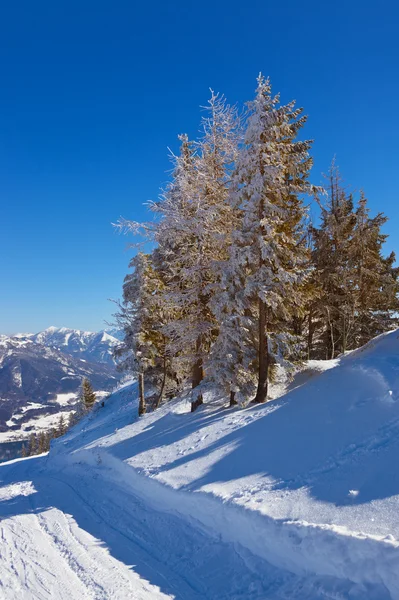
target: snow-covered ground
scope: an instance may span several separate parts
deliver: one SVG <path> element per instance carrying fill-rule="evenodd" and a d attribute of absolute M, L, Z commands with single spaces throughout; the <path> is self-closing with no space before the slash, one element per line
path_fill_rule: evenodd
<path fill-rule="evenodd" d="M 219 398 L 208 396 L 208 403 L 192 415 L 184 398 L 174 401 L 138 420 L 136 384 L 126 385 L 64 437 L 54 442 L 50 455 L 0 465 L 0 509 L 2 542 L 0 546 L 0 598 L 77 598 L 285 599 L 399 599 L 399 331 L 394 331 L 339 360 L 312 364 L 291 383 L 285 382 L 286 395 L 265 405 L 238 409 L 224 409 Z"/>
<path fill-rule="evenodd" d="M 21 440 L 27 441 L 33 431 L 38 436 L 41 432 L 45 432 L 52 428 L 57 428 L 61 415 L 64 417 L 65 422 L 68 422 L 71 407 L 75 408 L 78 401 L 78 394 L 74 393 L 66 393 L 64 394 L 57 394 L 53 400 L 49 401 L 47 406 L 43 405 L 38 403 L 30 402 L 25 406 L 19 409 L 19 412 L 14 414 L 6 423 L 9 427 L 19 425 L 18 429 L 14 429 L 6 432 L 0 432 L 0 443 L 12 442 Z M 56 413 L 35 415 L 21 423 L 20 422 L 22 418 L 26 419 L 30 412 L 38 409 L 42 409 L 46 410 L 46 407 L 55 405 L 58 409 Z M 109 395 L 109 391 L 95 391 L 97 402 L 100 402 Z"/>

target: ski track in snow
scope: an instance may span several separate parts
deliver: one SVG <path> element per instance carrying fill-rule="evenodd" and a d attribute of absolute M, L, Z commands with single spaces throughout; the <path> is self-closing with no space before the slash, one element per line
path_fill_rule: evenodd
<path fill-rule="evenodd" d="M 375 596 L 375 590 L 332 578 L 300 577 L 271 565 L 238 545 L 225 543 L 216 535 L 210 535 L 177 515 L 148 508 L 143 500 L 122 489 L 117 489 L 94 471 L 75 476 L 46 474 L 44 468 L 46 457 L 39 458 L 0 467 L 5 472 L 0 500 L 1 532 L 0 557 L 0 597 L 4 600 L 125 600 L 162 600 L 168 598 L 184 600 L 287 600 L 291 598 L 335 599 L 354 598 L 384 598 L 380 591 Z"/>

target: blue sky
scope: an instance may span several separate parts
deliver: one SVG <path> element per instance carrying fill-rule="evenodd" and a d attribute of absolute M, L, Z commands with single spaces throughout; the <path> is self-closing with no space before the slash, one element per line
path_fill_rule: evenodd
<path fill-rule="evenodd" d="M 348 186 L 364 189 L 374 212 L 382 210 L 391 218 L 385 230 L 391 235 L 386 250 L 399 250 L 397 184 L 399 123 L 397 118 L 399 42 L 397 31 L 399 8 L 396 2 L 288 1 L 281 3 L 262 1 L 154 1 L 144 2 L 32 1 L 2 2 L 0 16 L 0 332 L 36 331 L 51 325 L 97 330 L 114 310 L 109 298 L 119 298 L 131 251 L 125 249 L 130 239 L 117 235 L 110 224 L 120 218 L 145 219 L 144 202 L 155 198 L 168 177 L 168 146 L 177 150 L 177 134 L 183 131 L 194 137 L 210 87 L 225 94 L 231 103 L 252 99 L 259 70 L 270 76 L 275 91 L 280 91 L 283 102 L 295 98 L 309 116 L 305 134 L 315 140 L 313 182 L 318 184 L 334 153 Z"/>

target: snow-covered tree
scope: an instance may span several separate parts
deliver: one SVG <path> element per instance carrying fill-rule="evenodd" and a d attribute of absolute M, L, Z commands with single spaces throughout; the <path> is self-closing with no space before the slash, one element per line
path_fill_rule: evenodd
<path fill-rule="evenodd" d="M 270 82 L 260 75 L 255 99 L 249 106 L 250 111 L 244 145 L 238 158 L 233 189 L 230 200 L 234 208 L 241 210 L 241 224 L 234 232 L 227 269 L 231 281 L 226 287 L 224 310 L 227 317 L 222 327 L 227 329 L 230 342 L 228 369 L 231 375 L 237 355 L 245 373 L 247 365 L 257 366 L 257 389 L 254 402 L 264 402 L 267 398 L 269 366 L 281 356 L 291 352 L 293 339 L 290 324 L 294 315 L 302 311 L 305 303 L 304 282 L 307 274 L 308 254 L 303 224 L 306 212 L 301 196 L 314 191 L 307 178 L 313 161 L 309 155 L 311 141 L 297 141 L 297 135 L 307 120 L 300 109 L 295 109 L 294 101 L 281 107 L 278 96 L 272 96 Z M 256 349 L 255 365 L 252 339 Z M 237 381 L 232 381 L 232 390 L 238 385 Z"/>
<path fill-rule="evenodd" d="M 147 323 L 150 315 L 148 303 L 151 295 L 148 285 L 149 279 L 149 256 L 139 252 L 132 260 L 129 265 L 134 271 L 126 276 L 123 288 L 123 304 L 119 305 L 120 311 L 115 315 L 118 324 L 124 330 L 124 338 L 122 344 L 115 349 L 115 357 L 121 359 L 118 366 L 119 370 L 128 370 L 137 376 L 139 381 L 139 406 L 138 411 L 140 416 L 146 412 L 144 381 L 144 374 L 152 359 L 154 350 L 151 341 L 151 335 L 152 325 Z"/>
<path fill-rule="evenodd" d="M 319 344 L 325 352 L 323 358 L 332 358 L 340 352 L 344 352 L 348 347 L 348 342 L 353 331 L 354 321 L 353 286 L 352 267 L 350 263 L 350 250 L 355 222 L 352 196 L 347 194 L 343 186 L 339 170 L 334 160 L 331 165 L 328 175 L 327 199 L 324 203 L 320 201 L 321 215 L 321 227 L 313 229 L 314 241 L 313 259 L 317 274 L 318 281 L 322 290 L 319 300 L 317 311 L 322 317 L 322 325 L 323 329 Z"/>
<path fill-rule="evenodd" d="M 131 260 L 130 267 L 134 270 L 126 276 L 123 288 L 123 302 L 119 304 L 119 311 L 115 316 L 118 323 L 124 332 L 124 338 L 120 346 L 116 347 L 115 354 L 120 361 L 118 366 L 120 370 L 127 370 L 138 376 L 140 397 L 139 402 L 139 413 L 144 414 L 146 407 L 144 388 L 146 383 L 155 393 L 154 407 L 159 406 L 164 394 L 169 393 L 175 382 L 174 370 L 167 346 L 167 338 L 163 329 L 167 324 L 171 314 L 170 304 L 163 295 L 165 285 L 158 250 L 150 254 L 139 253 Z"/>
<path fill-rule="evenodd" d="M 395 258 L 394 253 L 386 258 L 382 255 L 383 245 L 387 237 L 381 230 L 387 219 L 381 212 L 371 219 L 366 197 L 362 192 L 355 208 L 352 194 L 348 194 L 343 186 L 338 168 L 333 160 L 329 173 L 328 197 L 326 202 L 321 205 L 321 223 L 319 228 L 313 228 L 314 247 L 313 251 L 314 273 L 318 287 L 321 292 L 314 306 L 315 343 L 313 345 L 311 355 L 315 357 L 332 358 L 339 354 L 363 344 L 376 335 L 393 327 L 396 323 L 398 285 L 397 281 L 398 271 L 394 266 Z"/>
<path fill-rule="evenodd" d="M 355 316 L 354 330 L 351 340 L 351 347 L 357 347 L 365 343 L 375 336 L 396 326 L 397 322 L 396 316 L 398 308 L 398 269 L 393 267 L 395 260 L 395 254 L 391 253 L 387 258 L 383 257 L 382 252 L 383 245 L 388 236 L 381 232 L 381 228 L 388 219 L 383 213 L 379 213 L 371 219 L 366 197 L 362 191 L 355 213 L 355 223 L 350 248 L 350 265 L 352 269 L 353 291 L 353 301 Z"/>
<path fill-rule="evenodd" d="M 168 274 L 166 298 L 175 308 L 175 317 L 164 327 L 169 339 L 169 349 L 172 356 L 179 356 L 181 361 L 191 361 L 191 384 L 193 389 L 199 388 L 197 393 L 193 393 L 192 411 L 203 402 L 201 385 L 204 377 L 204 363 L 207 358 L 218 327 L 210 305 L 217 281 L 216 262 L 226 259 L 234 225 L 233 211 L 228 199 L 231 171 L 236 157 L 240 134 L 240 122 L 235 108 L 229 106 L 224 99 L 212 93 L 207 115 L 202 122 L 203 137 L 196 143 L 190 142 L 186 136 L 181 136 L 181 155 L 174 157 L 175 167 L 172 180 L 160 202 L 154 204 L 153 209 L 160 217 L 155 234 L 159 252 Z"/>

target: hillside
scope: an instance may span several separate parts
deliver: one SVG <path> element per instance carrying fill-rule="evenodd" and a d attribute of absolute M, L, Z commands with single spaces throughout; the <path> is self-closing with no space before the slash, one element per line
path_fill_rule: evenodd
<path fill-rule="evenodd" d="M 0 443 L 19 440 L 29 435 L 29 431 L 37 431 L 51 427 L 55 424 L 61 412 L 68 411 L 72 408 L 83 377 L 89 378 L 95 390 L 104 391 L 112 389 L 119 379 L 112 357 L 112 350 L 117 340 L 105 332 L 93 333 L 63 328 L 59 329 L 52 327 L 36 334 L 20 334 L 10 337 L 0 335 Z"/>
<path fill-rule="evenodd" d="M 261 406 L 226 410 L 220 398 L 208 394 L 206 405 L 191 415 L 187 398 L 178 399 L 137 420 L 136 384 L 126 385 L 63 438 L 55 441 L 49 455 L 1 465 L 0 511 L 6 560 L 0 566 L 0 588 L 5 599 L 14 598 L 16 589 L 23 590 L 26 598 L 82 598 L 86 592 L 90 598 L 272 599 L 294 598 L 377 599 L 399 599 L 399 479 L 396 468 L 399 453 L 399 331 L 392 331 L 340 359 L 323 363 L 312 361 L 282 397 Z M 45 573 L 45 565 L 55 563 L 57 581 Z M 44 560 L 35 561 L 35 551 L 43 539 Z M 64 580 L 69 592 L 61 591 Z"/>

